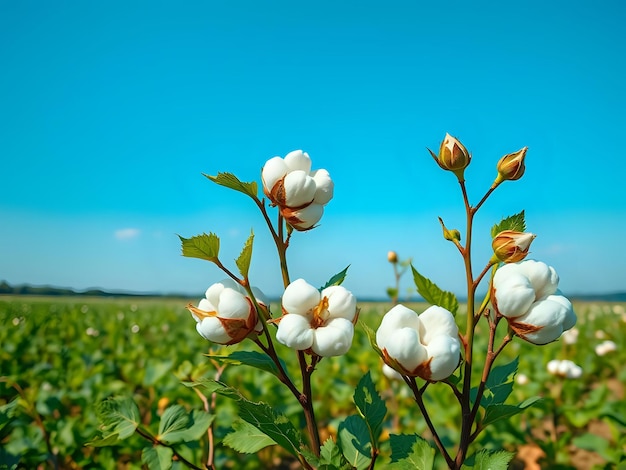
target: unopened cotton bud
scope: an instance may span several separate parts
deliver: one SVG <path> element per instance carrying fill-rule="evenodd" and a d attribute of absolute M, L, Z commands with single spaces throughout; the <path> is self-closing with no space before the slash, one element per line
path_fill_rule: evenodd
<path fill-rule="evenodd" d="M 463 174 L 465 169 L 469 164 L 471 160 L 471 156 L 463 144 L 457 139 L 446 133 L 446 135 L 440 146 L 439 155 L 437 155 L 429 149 L 428 149 L 431 155 L 442 169 L 454 172 L 460 181 L 464 181 L 464 178 Z"/>
<path fill-rule="evenodd" d="M 398 261 L 397 253 L 394 251 L 389 251 L 387 257 L 388 261 L 393 264 L 397 263 Z"/>
<path fill-rule="evenodd" d="M 495 256 L 501 261 L 507 263 L 514 263 L 523 260 L 528 254 L 529 248 L 536 235 L 529 233 L 510 230 L 504 230 L 496 235 L 492 242 L 492 246 Z"/>
<path fill-rule="evenodd" d="M 507 180 L 517 180 L 521 178 L 525 171 L 525 158 L 528 147 L 524 147 L 516 152 L 506 155 L 500 159 L 497 165 L 498 176 L 496 178 L 493 184 L 494 187 Z"/>

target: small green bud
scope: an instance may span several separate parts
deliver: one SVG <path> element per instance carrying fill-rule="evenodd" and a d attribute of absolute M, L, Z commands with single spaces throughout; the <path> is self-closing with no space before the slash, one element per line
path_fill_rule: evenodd
<path fill-rule="evenodd" d="M 451 241 L 457 244 L 459 243 L 461 239 L 461 235 L 459 230 L 455 229 L 448 229 L 445 225 L 442 219 L 439 216 L 439 221 L 442 227 L 444 239 Z"/>

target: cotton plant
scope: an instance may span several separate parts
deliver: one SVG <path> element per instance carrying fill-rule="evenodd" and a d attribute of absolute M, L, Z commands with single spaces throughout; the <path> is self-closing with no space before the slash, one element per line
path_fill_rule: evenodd
<path fill-rule="evenodd" d="M 453 244 L 462 258 L 466 283 L 466 310 L 462 315 L 455 294 L 442 289 L 416 269 L 410 258 L 400 263 L 395 252 L 387 253 L 396 275 L 396 292 L 399 278 L 398 265 L 412 273 L 415 289 L 429 305 L 419 311 L 398 302 L 397 294 L 388 310 L 377 317 L 375 330 L 360 321 L 356 296 L 343 285 L 347 268 L 323 282 L 291 277 L 287 253 L 293 236 L 318 229 L 325 209 L 334 196 L 334 183 L 327 169 L 317 169 L 306 151 L 298 150 L 270 158 L 260 168 L 261 190 L 256 182 L 245 182 L 228 172 L 206 177 L 214 183 L 247 196 L 259 210 L 276 249 L 282 295 L 278 303 L 271 304 L 249 276 L 253 258 L 254 232 L 250 234 L 232 268 L 222 259 L 219 237 L 212 232 L 181 239 L 183 256 L 209 261 L 221 270 L 223 279 L 210 283 L 202 299 L 188 305 L 190 328 L 194 326 L 209 348 L 207 361 L 217 369 L 213 378 L 186 373 L 184 382 L 201 397 L 205 408 L 187 414 L 182 406 L 165 408 L 158 435 L 140 434 L 152 443 L 141 460 L 150 468 L 168 468 L 167 461 L 173 458 L 191 468 L 215 469 L 216 440 L 213 435 L 216 396 L 236 401 L 242 423 L 233 423 L 233 430 L 221 443 L 241 452 L 256 452 L 269 445 L 278 445 L 295 458 L 302 468 L 330 470 L 392 468 L 433 468 L 436 450 L 448 468 L 503 468 L 513 455 L 504 451 L 472 449 L 472 445 L 488 425 L 521 412 L 538 400 L 532 397 L 518 404 L 506 403 L 515 384 L 522 386 L 533 379 L 524 373 L 517 374 L 518 361 L 495 365 L 502 351 L 515 339 L 538 347 L 558 340 L 565 333 L 567 345 L 576 342 L 576 317 L 571 303 L 559 289 L 559 277 L 554 267 L 528 257 L 536 235 L 526 230 L 524 210 L 502 220 L 491 228 L 491 253 L 478 271 L 472 256 L 475 215 L 502 183 L 520 180 L 525 173 L 526 147 L 503 156 L 496 164 L 496 177 L 476 205 L 469 201 L 465 175 L 473 157 L 459 140 L 446 133 L 437 153 L 428 150 L 439 168 L 453 174 L 459 184 L 464 212 L 464 231 L 450 227 L 439 217 L 443 238 Z M 311 380 L 321 362 L 340 361 L 336 370 L 363 353 L 380 355 L 380 369 L 366 372 L 354 389 L 354 414 L 342 417 L 316 416 L 315 402 L 332 398 L 316 393 L 316 383 L 330 379 L 327 375 Z M 296 424 L 276 408 L 275 397 L 247 397 L 251 390 L 239 390 L 221 381 L 225 368 L 244 364 L 275 376 L 301 410 L 301 419 Z M 393 385 L 383 394 L 396 410 L 407 395 L 411 395 L 428 430 L 428 440 L 422 437 L 419 429 L 402 429 L 400 434 L 391 434 L 383 429 L 390 421 L 399 426 L 397 416 L 386 421 L 387 407 L 376 387 L 376 376 Z M 427 398 L 444 388 L 450 389 L 462 416 L 456 439 L 437 427 L 438 402 Z M 134 433 L 120 417 L 132 408 L 126 400 L 107 403 L 102 445 Z M 205 433 L 208 437 L 208 457 L 201 467 L 188 461 L 169 438 L 188 443 Z M 556 358 L 546 366 L 550 373 L 573 380 L 583 373 L 578 365 Z M 352 353 L 354 338 L 359 329 L 368 336 L 372 350 L 358 351 L 344 361 L 339 357 Z M 598 345 L 597 355 L 609 354 L 617 347 L 607 342 Z M 479 350 L 475 338 L 479 331 L 488 337 L 486 350 Z M 318 423 L 332 421 L 326 436 L 323 443 Z M 481 299 L 476 295 L 479 290 L 487 294 Z"/>
<path fill-rule="evenodd" d="M 574 327 L 577 319 L 571 303 L 558 288 L 559 277 L 554 268 L 541 261 L 527 259 L 536 234 L 526 231 L 524 210 L 495 224 L 491 231 L 492 255 L 476 275 L 472 256 L 474 219 L 478 211 L 501 184 L 521 179 L 525 172 L 526 147 L 503 156 L 496 164 L 496 176 L 477 204 L 469 201 L 465 173 L 473 158 L 466 147 L 456 138 L 446 133 L 437 153 L 428 150 L 438 166 L 454 175 L 460 187 L 465 215 L 465 233 L 447 226 L 440 217 L 443 238 L 454 245 L 462 258 L 465 271 L 467 307 L 464 321 L 457 317 L 459 303 L 454 294 L 442 289 L 411 265 L 417 292 L 431 305 L 420 314 L 399 303 L 385 314 L 376 331 L 369 332 L 373 348 L 379 353 L 386 367 L 396 372 L 409 387 L 428 428 L 436 447 L 450 469 L 466 468 L 470 446 L 489 424 L 521 412 L 538 399 L 530 398 L 517 405 L 503 404 L 512 391 L 518 364 L 517 360 L 494 367 L 497 357 L 514 338 L 539 346 L 558 340 L 561 335 Z M 453 446 L 445 442 L 431 417 L 437 414 L 437 409 L 431 409 L 425 398 L 430 392 L 437 393 L 437 387 L 449 387 L 457 400 L 462 418 L 457 441 Z M 479 322 L 487 322 L 489 339 L 486 351 L 476 351 L 475 336 Z M 482 450 L 480 454 L 481 463 L 488 466 L 510 459 L 512 454 Z M 412 438 L 425 444 L 411 456 L 413 461 L 427 459 L 430 454 L 429 446 L 418 434 Z M 562 376 L 573 377 L 582 372 L 574 367 L 559 365 Z M 500 325 L 505 325 L 506 331 L 498 345 L 496 331 Z M 477 297 L 477 291 L 486 282 L 486 295 L 482 300 Z M 522 374 L 516 383 L 523 383 L 528 377 Z M 475 378 L 476 368 L 483 371 Z"/>

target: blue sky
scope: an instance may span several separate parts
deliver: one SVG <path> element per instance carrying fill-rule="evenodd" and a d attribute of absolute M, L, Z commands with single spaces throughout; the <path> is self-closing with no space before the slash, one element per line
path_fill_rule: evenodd
<path fill-rule="evenodd" d="M 393 278 L 386 251 L 393 249 L 444 288 L 463 294 L 462 262 L 455 249 L 442 238 L 437 216 L 443 217 L 449 227 L 463 229 L 465 220 L 455 177 L 437 168 L 425 148 L 437 149 L 446 132 L 458 137 L 474 155 L 466 176 L 471 199 L 476 203 L 495 177 L 495 163 L 503 155 L 528 145 L 527 170 L 521 181 L 504 183 L 476 216 L 475 264 L 479 270 L 490 256 L 489 228 L 504 217 L 526 209 L 528 229 L 537 234 L 531 255 L 556 267 L 565 294 L 626 291 L 624 235 L 626 228 L 625 161 L 622 139 L 626 136 L 626 33 L 623 27 L 626 9 L 622 2 L 367 2 L 216 2 L 19 2 L 0 2 L 0 158 L 3 178 L 0 187 L 0 278 L 10 283 L 137 291 L 198 293 L 223 276 L 211 263 L 181 257 L 177 233 L 187 237 L 207 231 L 220 235 L 224 262 L 235 259 L 252 228 L 257 234 L 251 280 L 272 296 L 282 292 L 275 254 L 258 211 L 245 196 L 214 185 L 200 174 L 228 171 L 247 181 L 258 180 L 265 160 L 298 148 L 309 152 L 315 168 L 326 168 L 337 184 L 319 228 L 294 236 L 290 250 L 291 275 L 319 285 L 348 265 L 352 265 L 344 285 L 360 296 L 382 297 Z"/>

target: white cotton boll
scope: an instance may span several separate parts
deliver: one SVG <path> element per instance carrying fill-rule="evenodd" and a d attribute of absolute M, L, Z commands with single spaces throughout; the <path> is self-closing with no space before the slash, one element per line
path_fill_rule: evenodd
<path fill-rule="evenodd" d="M 313 203 L 314 202 L 318 204 L 324 205 L 328 203 L 332 198 L 334 193 L 334 184 L 327 170 L 322 169 L 312 172 L 310 176 L 312 177 L 316 185 L 316 189 Z"/>
<path fill-rule="evenodd" d="M 314 330 L 314 334 L 312 348 L 313 352 L 323 357 L 339 356 L 347 353 L 351 346 L 354 333 L 354 326 L 351 321 L 341 318 L 336 318 L 329 321 L 327 325 L 321 326 Z"/>
<path fill-rule="evenodd" d="M 295 314 L 287 314 L 281 318 L 276 335 L 276 339 L 282 344 L 296 350 L 305 350 L 310 348 L 313 344 L 314 337 L 312 329 L 308 320 L 303 316 Z"/>
<path fill-rule="evenodd" d="M 318 289 L 308 283 L 303 279 L 299 278 L 288 285 L 283 294 L 282 299 L 282 308 L 288 313 L 310 317 L 310 310 L 317 306 L 321 299 L 321 295 Z"/>
<path fill-rule="evenodd" d="M 595 351 L 598 356 L 603 356 L 609 353 L 613 352 L 617 350 L 617 346 L 616 343 L 610 340 L 607 340 L 595 346 Z"/>
<path fill-rule="evenodd" d="M 283 158 L 276 156 L 266 162 L 262 170 L 262 180 L 265 194 L 269 195 L 276 184 L 279 181 L 286 175 L 289 169 Z"/>
<path fill-rule="evenodd" d="M 296 150 L 290 152 L 285 156 L 284 161 L 290 172 L 291 171 L 300 170 L 305 172 L 307 175 L 311 172 L 312 163 L 308 153 L 304 152 L 301 150 Z"/>

